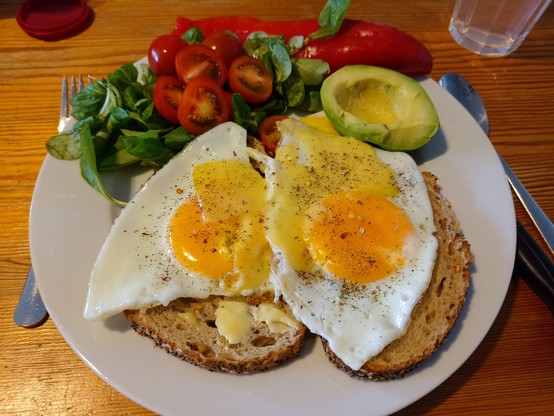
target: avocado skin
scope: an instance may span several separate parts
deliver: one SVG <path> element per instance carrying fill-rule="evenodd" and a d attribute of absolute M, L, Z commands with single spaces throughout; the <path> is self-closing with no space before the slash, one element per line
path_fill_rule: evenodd
<path fill-rule="evenodd" d="M 429 142 L 438 130 L 439 126 L 439 120 L 437 112 L 432 102 L 426 92 L 417 81 L 396 71 L 378 67 L 361 65 L 345 66 L 331 75 L 322 83 L 321 96 L 324 112 L 336 130 L 343 135 L 357 138 L 390 151 L 407 151 L 414 150 Z M 377 92 L 381 95 L 385 94 L 394 105 L 396 120 L 385 120 L 381 123 L 371 122 L 357 116 L 351 112 L 352 104 L 355 100 L 370 100 Z"/>

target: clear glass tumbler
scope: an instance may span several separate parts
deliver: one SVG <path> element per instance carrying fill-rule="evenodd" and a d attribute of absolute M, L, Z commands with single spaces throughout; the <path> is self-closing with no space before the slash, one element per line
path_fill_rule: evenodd
<path fill-rule="evenodd" d="M 449 27 L 450 32 L 455 41 L 463 47 L 477 54 L 495 56 L 505 56 L 517 49 L 546 9 L 552 0 L 456 0 Z"/>

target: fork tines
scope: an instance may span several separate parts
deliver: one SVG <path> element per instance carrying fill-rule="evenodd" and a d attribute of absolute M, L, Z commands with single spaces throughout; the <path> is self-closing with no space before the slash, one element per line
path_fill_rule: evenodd
<path fill-rule="evenodd" d="M 67 118 L 68 116 L 68 92 L 67 77 L 64 75 L 62 78 L 62 86 L 61 84 L 62 98 L 60 108 L 60 117 L 63 118 Z"/>
<path fill-rule="evenodd" d="M 62 78 L 62 100 L 60 110 L 60 116 L 65 118 L 69 117 L 69 109 L 70 105 L 69 100 L 73 97 L 79 92 L 85 88 L 84 80 L 82 74 L 79 74 L 76 81 L 75 76 L 71 75 L 69 81 L 69 87 L 68 84 L 68 77 L 64 75 Z M 89 74 L 88 79 L 88 84 L 91 84 L 92 78 Z"/>
<path fill-rule="evenodd" d="M 83 77 L 80 73 L 77 78 L 77 80 L 75 76 L 71 75 L 68 83 L 68 77 L 64 75 L 62 78 L 62 87 L 61 85 L 62 96 L 60 108 L 60 121 L 58 127 L 58 131 L 61 133 L 65 128 L 66 124 L 70 118 L 70 114 L 72 110 L 70 103 L 70 99 L 75 96 L 79 92 L 85 88 Z M 89 74 L 88 79 L 88 84 L 91 84 L 92 78 Z"/>

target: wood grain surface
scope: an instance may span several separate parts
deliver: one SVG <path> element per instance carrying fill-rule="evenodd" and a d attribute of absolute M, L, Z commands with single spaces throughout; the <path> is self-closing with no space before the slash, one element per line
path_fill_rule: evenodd
<path fill-rule="evenodd" d="M 61 75 L 83 73 L 102 77 L 126 62 L 136 60 L 146 55 L 150 43 L 156 36 L 170 31 L 177 16 L 199 17 L 225 15 L 250 15 L 269 20 L 317 17 L 325 1 L 317 0 L 265 2 L 220 0 L 204 1 L 89 0 L 95 19 L 85 31 L 69 39 L 47 42 L 28 37 L 16 24 L 15 14 L 20 1 L 0 0 L 0 7 L 0 223 L 0 414 L 117 414 L 140 415 L 148 412 L 109 386 L 87 367 L 70 348 L 51 321 L 36 329 L 23 329 L 13 323 L 13 313 L 29 267 L 28 219 L 32 193 L 45 153 L 45 140 L 57 131 Z M 457 72 L 468 78 L 482 96 L 490 116 L 490 137 L 496 149 L 507 161 L 550 218 L 554 218 L 554 10 L 551 6 L 518 51 L 505 58 L 481 57 L 458 47 L 447 31 L 453 0 L 383 1 L 353 0 L 347 16 L 392 25 L 410 33 L 425 43 L 434 56 L 434 67 L 430 76 L 437 81 L 444 72 Z M 488 335 L 467 362 L 438 388 L 403 410 L 397 415 L 525 415 L 554 414 L 554 317 L 522 278 L 523 272 L 516 268 L 503 306 Z M 519 203 L 515 201 L 517 217 L 545 249 L 544 243 Z"/>

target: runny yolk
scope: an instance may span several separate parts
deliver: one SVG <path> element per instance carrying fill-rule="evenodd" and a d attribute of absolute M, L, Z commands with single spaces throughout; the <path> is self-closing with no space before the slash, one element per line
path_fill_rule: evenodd
<path fill-rule="evenodd" d="M 196 166 L 193 171 L 195 195 L 180 206 L 170 221 L 168 232 L 168 241 L 177 260 L 188 269 L 208 278 L 219 280 L 222 287 L 236 293 L 257 289 L 268 281 L 271 251 L 264 232 L 265 198 L 265 181 L 252 167 L 249 161 L 233 160 L 219 160 L 204 163 Z"/>
<path fill-rule="evenodd" d="M 403 252 L 407 240 L 415 234 L 414 228 L 406 214 L 396 205 L 384 197 L 371 192 L 360 190 L 350 190 L 330 195 L 311 209 L 311 219 L 308 223 L 308 242 L 315 260 L 324 265 L 331 272 L 344 279 L 360 283 L 368 283 L 388 276 L 404 263 Z"/>
<path fill-rule="evenodd" d="M 179 262 L 192 270 L 214 279 L 219 279 L 224 275 L 233 271 L 234 267 L 234 257 L 229 247 L 239 223 L 238 217 L 229 217 L 225 220 L 208 223 L 204 221 L 199 199 L 194 196 L 179 207 L 171 220 L 169 230 L 170 243 Z"/>

